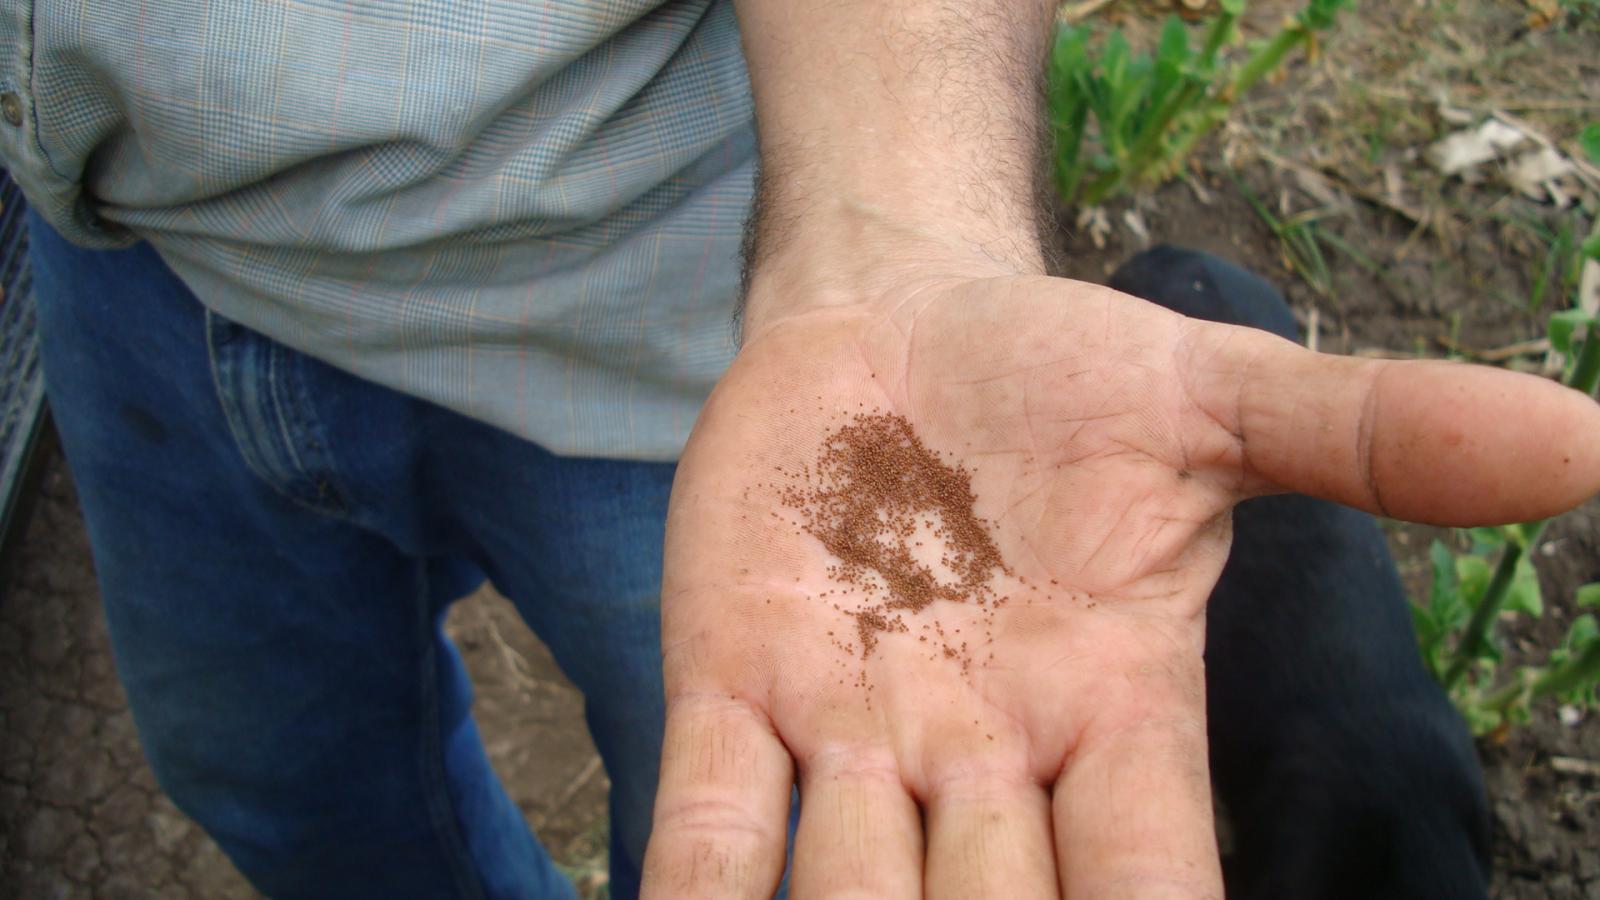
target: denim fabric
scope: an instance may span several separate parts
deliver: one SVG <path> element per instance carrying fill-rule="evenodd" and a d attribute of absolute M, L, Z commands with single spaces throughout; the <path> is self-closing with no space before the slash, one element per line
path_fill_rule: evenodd
<path fill-rule="evenodd" d="M 470 689 L 460 658 L 440 629 L 446 608 L 487 576 L 515 604 L 586 697 L 588 723 L 611 778 L 613 895 L 635 895 L 656 781 L 663 713 L 658 616 L 662 534 L 673 465 L 559 457 L 478 421 L 355 378 L 209 312 L 146 244 L 115 251 L 79 250 L 34 216 L 32 251 L 49 396 L 86 515 L 117 661 L 147 755 L 163 789 L 210 833 L 257 888 L 274 897 L 548 898 L 572 895 L 491 771 L 469 713 Z"/>

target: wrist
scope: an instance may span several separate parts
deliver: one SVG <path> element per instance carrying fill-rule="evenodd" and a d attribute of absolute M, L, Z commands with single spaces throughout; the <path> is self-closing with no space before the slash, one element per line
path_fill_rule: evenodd
<path fill-rule="evenodd" d="M 752 239 L 746 250 L 747 279 L 742 316 L 742 332 L 747 342 L 783 319 L 827 309 L 868 312 L 900 304 L 910 294 L 933 284 L 972 278 L 1044 274 L 1044 251 L 1034 223 L 998 222 L 952 211 L 950 206 L 930 197 L 908 200 L 849 198 L 842 192 L 831 192 L 826 200 L 812 202 L 791 213 L 789 207 L 772 208 L 763 197 L 752 222 Z"/>

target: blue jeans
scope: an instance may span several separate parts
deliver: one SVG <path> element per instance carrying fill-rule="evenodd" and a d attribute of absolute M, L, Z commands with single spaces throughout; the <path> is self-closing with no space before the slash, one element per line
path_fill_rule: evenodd
<path fill-rule="evenodd" d="M 469 712 L 471 693 L 459 656 L 440 629 L 445 610 L 486 576 L 512 601 L 586 697 L 587 722 L 611 780 L 612 888 L 615 897 L 635 896 L 655 791 L 663 717 L 659 640 L 661 543 L 673 465 L 556 457 L 521 439 L 430 404 L 366 383 L 208 312 L 147 245 L 113 253 L 78 249 L 32 216 L 32 252 L 49 397 L 87 520 L 119 672 L 150 764 L 164 790 L 207 830 L 256 887 L 274 897 L 548 898 L 573 896 L 492 772 Z"/>

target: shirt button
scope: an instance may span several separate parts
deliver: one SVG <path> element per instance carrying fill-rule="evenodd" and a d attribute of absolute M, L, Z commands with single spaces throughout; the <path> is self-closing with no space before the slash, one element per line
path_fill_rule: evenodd
<path fill-rule="evenodd" d="M 20 126 L 23 120 L 22 103 L 17 93 L 8 91 L 0 95 L 0 113 L 8 123 L 14 126 Z"/>

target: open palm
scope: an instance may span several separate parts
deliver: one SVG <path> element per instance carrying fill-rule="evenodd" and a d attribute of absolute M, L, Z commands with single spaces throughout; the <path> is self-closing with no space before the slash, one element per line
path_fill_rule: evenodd
<path fill-rule="evenodd" d="M 1383 363 L 1317 355 L 1262 332 L 1195 321 L 1104 288 L 1047 278 L 999 278 L 937 283 L 852 306 L 817 310 L 777 322 L 749 342 L 708 403 L 680 466 L 670 511 L 663 604 L 669 729 L 645 890 L 655 896 L 769 897 L 782 873 L 790 788 L 798 777 L 802 805 L 792 883 L 796 897 L 1220 897 L 1207 770 L 1202 659 L 1205 603 L 1228 553 L 1230 507 L 1247 496 L 1292 489 L 1407 519 L 1462 525 L 1528 519 L 1560 511 L 1600 487 L 1600 411 L 1587 398 L 1536 378 L 1442 363 Z M 880 522 L 870 541 L 898 543 L 944 592 L 931 602 L 905 603 L 886 572 L 841 558 L 816 518 L 819 489 L 847 497 L 870 486 L 822 460 L 824 449 L 863 429 L 922 447 L 957 481 L 970 476 L 971 507 L 998 559 L 962 584 L 949 509 L 911 505 L 922 528 L 901 534 Z"/>

